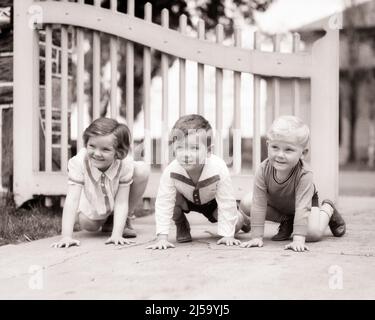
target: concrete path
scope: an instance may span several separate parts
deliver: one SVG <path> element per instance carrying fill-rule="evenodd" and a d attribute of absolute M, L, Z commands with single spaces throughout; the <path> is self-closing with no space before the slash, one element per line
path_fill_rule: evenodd
<path fill-rule="evenodd" d="M 266 227 L 266 239 L 264 248 L 243 249 L 236 247 L 216 246 L 217 237 L 211 235 L 216 231 L 215 225 L 209 224 L 197 214 L 191 214 L 192 234 L 195 241 L 191 243 L 176 245 L 176 248 L 163 251 L 153 251 L 145 249 L 154 235 L 154 217 L 150 216 L 136 219 L 135 226 L 139 234 L 136 244 L 124 247 L 105 246 L 106 235 L 82 232 L 77 234 L 77 238 L 81 240 L 81 246 L 67 249 L 53 249 L 48 246 L 59 238 L 52 238 L 19 245 L 9 245 L 0 247 L 0 299 L 7 299 L 375 299 L 375 197 L 341 197 L 339 207 L 348 223 L 347 234 L 342 239 L 329 236 L 322 242 L 310 244 L 310 252 L 298 253 L 282 250 L 286 242 L 276 243 L 269 240 L 278 227 L 270 222 Z M 241 241 L 249 238 L 248 234 L 241 234 Z M 173 239 L 175 233 L 174 228 L 171 232 Z"/>

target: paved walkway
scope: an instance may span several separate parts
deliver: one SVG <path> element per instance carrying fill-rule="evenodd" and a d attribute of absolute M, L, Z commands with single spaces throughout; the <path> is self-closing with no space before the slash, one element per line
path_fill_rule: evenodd
<path fill-rule="evenodd" d="M 58 238 L 46 239 L 24 244 L 0 247 L 0 299 L 7 299 L 269 299 L 375 299 L 375 197 L 341 197 L 340 206 L 348 225 L 347 235 L 342 238 L 327 237 L 324 241 L 310 244 L 310 253 L 297 253 L 283 250 L 283 245 L 287 242 L 277 243 L 266 240 L 262 249 L 243 249 L 236 247 L 216 246 L 216 238 L 210 235 L 215 232 L 215 225 L 210 225 L 197 214 L 191 214 L 193 243 L 177 245 L 175 249 L 160 251 L 146 250 L 154 231 L 153 216 L 139 218 L 134 222 L 139 234 L 136 244 L 125 247 L 105 246 L 104 242 L 106 238 L 103 234 L 93 234 L 82 232 L 76 235 L 81 241 L 81 246 L 68 249 L 53 249 L 48 246 Z M 277 230 L 277 225 L 269 223 L 266 227 L 266 237 L 268 238 Z M 243 234 L 239 237 L 244 240 L 248 239 L 248 234 Z"/>

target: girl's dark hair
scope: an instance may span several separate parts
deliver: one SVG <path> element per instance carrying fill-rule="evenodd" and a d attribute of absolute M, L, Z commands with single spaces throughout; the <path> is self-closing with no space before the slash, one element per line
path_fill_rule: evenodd
<path fill-rule="evenodd" d="M 116 156 L 118 159 L 122 159 L 126 157 L 130 149 L 131 135 L 128 127 L 124 124 L 118 123 L 116 120 L 108 118 L 98 118 L 91 123 L 85 130 L 83 136 L 84 146 L 87 147 L 87 144 L 90 137 L 100 136 L 104 136 L 108 135 L 113 134 L 115 138 L 114 141 L 114 147 L 116 151 Z"/>

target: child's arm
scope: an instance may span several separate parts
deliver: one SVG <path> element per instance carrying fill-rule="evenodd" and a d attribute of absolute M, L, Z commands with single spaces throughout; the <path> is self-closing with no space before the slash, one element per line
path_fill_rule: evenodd
<path fill-rule="evenodd" d="M 240 246 L 243 248 L 260 247 L 264 246 L 263 245 L 263 238 L 261 237 L 257 238 L 254 238 L 246 242 L 243 242 Z"/>
<path fill-rule="evenodd" d="M 159 187 L 155 203 L 155 209 L 156 231 L 157 237 L 156 242 L 152 245 L 148 246 L 147 249 L 163 249 L 174 248 L 174 245 L 168 241 L 169 228 L 171 219 L 172 219 L 174 207 L 176 202 L 176 188 L 170 176 L 170 172 L 169 168 L 173 165 L 173 161 L 164 171 L 160 180 Z"/>
<path fill-rule="evenodd" d="M 242 243 L 241 247 L 245 248 L 256 247 L 262 247 L 263 245 L 264 226 L 265 222 L 267 207 L 267 188 L 264 177 L 262 166 L 260 166 L 257 171 L 254 179 L 253 196 L 251 206 L 251 240 Z"/>
<path fill-rule="evenodd" d="M 311 210 L 311 204 L 315 189 L 313 182 L 313 176 L 311 172 L 308 172 L 301 177 L 296 187 L 295 194 L 295 213 L 293 227 L 293 242 L 285 246 L 285 249 L 290 249 L 298 252 L 302 252 L 309 249 L 305 244 L 305 238 L 307 233 L 308 223 L 308 217 Z"/>
<path fill-rule="evenodd" d="M 217 241 L 217 245 L 222 244 L 230 246 L 234 245 L 238 245 L 242 242 L 234 238 L 237 220 L 237 206 L 236 201 L 234 195 L 234 191 L 229 171 L 224 161 L 220 162 L 222 163 L 218 163 L 220 170 L 220 179 L 217 185 L 215 198 L 216 198 L 218 209 L 218 234 L 223 237 Z"/>
<path fill-rule="evenodd" d="M 72 185 L 68 185 L 68 190 L 63 210 L 62 223 L 62 237 L 60 241 L 56 242 L 51 245 L 53 247 L 59 248 L 72 246 L 76 245 L 80 245 L 79 241 L 72 238 L 73 231 L 74 225 L 76 218 L 80 198 L 82 189 L 82 185 L 76 184 Z"/>
<path fill-rule="evenodd" d="M 223 244 L 228 246 L 239 245 L 241 244 L 241 241 L 237 239 L 236 239 L 233 237 L 223 237 L 217 241 L 217 243 L 218 245 Z"/>
<path fill-rule="evenodd" d="M 133 242 L 126 239 L 122 236 L 128 214 L 128 207 L 130 186 L 124 186 L 119 188 L 115 198 L 114 209 L 114 222 L 111 237 L 104 243 L 108 244 L 113 243 L 116 245 L 120 244 L 121 245 L 133 243 Z"/>
<path fill-rule="evenodd" d="M 156 243 L 147 247 L 147 249 L 151 249 L 153 250 L 158 249 L 162 249 L 175 248 L 175 246 L 171 243 L 168 240 L 168 235 L 163 234 L 159 234 L 157 237 Z"/>
<path fill-rule="evenodd" d="M 295 235 L 294 234 L 292 243 L 286 245 L 285 248 L 286 249 L 290 249 L 294 251 L 301 252 L 308 250 L 309 250 L 308 246 L 305 245 L 305 236 L 297 235 Z"/>

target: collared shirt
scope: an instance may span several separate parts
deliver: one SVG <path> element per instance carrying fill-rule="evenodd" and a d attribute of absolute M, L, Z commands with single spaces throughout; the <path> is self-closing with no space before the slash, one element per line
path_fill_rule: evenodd
<path fill-rule="evenodd" d="M 82 148 L 77 155 L 71 158 L 68 163 L 68 184 L 75 185 L 82 185 L 83 189 L 80 200 L 78 210 L 91 219 L 96 220 L 102 220 L 108 217 L 114 209 L 114 204 L 116 195 L 118 188 L 130 185 L 133 181 L 133 173 L 134 169 L 133 158 L 129 155 L 123 160 L 116 159 L 108 169 L 104 173 L 92 165 L 88 156 L 86 148 Z"/>
<path fill-rule="evenodd" d="M 277 181 L 275 170 L 267 158 L 260 165 L 256 173 L 254 183 L 253 198 L 251 208 L 251 227 L 252 237 L 262 237 L 264 233 L 264 225 L 266 217 L 267 206 L 270 206 L 279 212 L 283 215 L 294 215 L 293 235 L 298 235 L 307 236 L 308 216 L 311 210 L 312 200 L 315 191 L 315 187 L 313 181 L 313 174 L 308 164 L 301 159 L 291 172 L 288 178 L 284 181 Z"/>
<path fill-rule="evenodd" d="M 227 237 L 233 237 L 238 217 L 237 207 L 230 175 L 227 167 L 224 161 L 215 155 L 210 155 L 206 160 L 200 177 L 197 184 L 194 183 L 184 168 L 179 164 L 177 160 L 173 160 L 166 168 L 161 177 L 159 188 L 155 204 L 156 234 L 169 234 L 170 221 L 173 215 L 177 191 L 190 201 L 196 204 L 204 204 L 216 198 L 218 206 L 218 234 Z"/>

